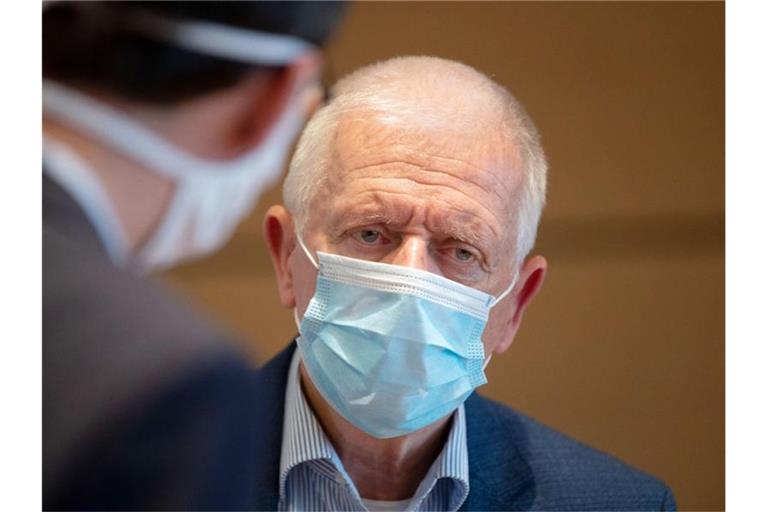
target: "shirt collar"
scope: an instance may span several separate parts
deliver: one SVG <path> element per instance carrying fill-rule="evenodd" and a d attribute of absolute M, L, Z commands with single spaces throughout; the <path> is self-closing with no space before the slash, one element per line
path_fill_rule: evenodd
<path fill-rule="evenodd" d="M 435 485 L 443 478 L 451 480 L 454 484 L 448 500 L 448 504 L 444 508 L 448 510 L 457 510 L 466 499 L 469 493 L 469 474 L 465 411 L 463 403 L 454 413 L 452 426 L 445 444 L 441 452 L 420 484 L 414 496 L 415 503 L 411 503 L 413 511 L 421 509 L 422 502 L 429 499 L 430 493 Z"/>
<path fill-rule="evenodd" d="M 285 399 L 285 412 L 283 420 L 283 434 L 280 464 L 280 499 L 285 497 L 285 485 L 288 475 L 293 468 L 305 462 L 316 460 L 334 461 L 339 459 L 330 441 L 325 434 L 301 391 L 298 368 L 300 358 L 298 348 L 293 354 L 288 375 Z"/>
<path fill-rule="evenodd" d="M 356 489 L 343 467 L 340 459 L 311 409 L 301 389 L 299 373 L 300 352 L 297 348 L 293 354 L 287 381 L 285 400 L 285 408 L 280 466 L 280 500 L 284 499 L 286 481 L 291 470 L 302 463 L 313 461 L 324 461 L 317 467 L 322 471 L 323 467 L 332 472 L 335 466 L 336 471 L 347 479 L 351 489 Z M 444 478 L 452 479 L 456 484 L 450 500 L 451 504 L 448 508 L 457 510 L 469 493 L 469 474 L 465 411 L 463 403 L 454 414 L 452 425 L 444 447 L 419 486 L 413 498 L 417 506 L 426 498 L 439 479 Z"/>

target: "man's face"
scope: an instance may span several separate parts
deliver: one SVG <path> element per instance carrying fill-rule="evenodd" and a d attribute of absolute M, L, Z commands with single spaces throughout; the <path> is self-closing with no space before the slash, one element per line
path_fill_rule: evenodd
<path fill-rule="evenodd" d="M 401 126 L 387 126 L 369 119 L 347 119 L 340 122 L 327 181 L 312 201 L 302 235 L 310 252 L 320 251 L 425 270 L 497 296 L 510 285 L 515 275 L 517 223 L 515 209 L 522 176 L 516 151 L 497 135 L 473 139 L 436 133 L 417 133 Z M 517 308 L 515 290 L 493 309 L 483 336 L 486 354 L 496 351 L 509 335 L 511 322 Z M 294 250 L 289 257 L 296 306 L 301 317 L 314 292 L 316 270 L 301 250 Z"/>

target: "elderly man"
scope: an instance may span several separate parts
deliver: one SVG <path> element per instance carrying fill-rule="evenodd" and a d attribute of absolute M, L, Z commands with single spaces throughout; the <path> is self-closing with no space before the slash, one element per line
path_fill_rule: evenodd
<path fill-rule="evenodd" d="M 545 196 L 546 163 L 534 125 L 517 101 L 504 89 L 467 65 L 430 57 L 404 57 L 366 67 L 339 81 L 329 104 L 315 114 L 303 134 L 284 185 L 285 206 L 273 206 L 266 215 L 265 232 L 276 273 L 281 304 L 293 309 L 301 336 L 260 372 L 263 396 L 271 405 L 275 427 L 263 441 L 263 507 L 285 510 L 366 510 L 674 509 L 672 492 L 661 482 L 555 432 L 505 406 L 472 393 L 486 381 L 484 370 L 493 355 L 503 354 L 512 343 L 526 309 L 542 285 L 548 264 L 542 256 L 529 256 Z"/>

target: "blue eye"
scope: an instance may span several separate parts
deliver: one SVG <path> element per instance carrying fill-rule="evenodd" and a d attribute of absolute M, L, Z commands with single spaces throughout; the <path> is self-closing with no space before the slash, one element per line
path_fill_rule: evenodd
<path fill-rule="evenodd" d="M 462 248 L 456 248 L 455 250 L 455 254 L 456 258 L 460 261 L 470 261 L 473 257 L 473 256 L 472 252 Z"/>
<path fill-rule="evenodd" d="M 360 239 L 365 243 L 372 244 L 378 241 L 380 237 L 380 232 L 373 230 L 362 230 L 359 234 Z"/>

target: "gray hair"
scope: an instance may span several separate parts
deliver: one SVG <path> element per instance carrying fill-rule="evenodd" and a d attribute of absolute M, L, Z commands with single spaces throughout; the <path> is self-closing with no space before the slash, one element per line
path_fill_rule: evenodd
<path fill-rule="evenodd" d="M 547 164 L 536 127 L 519 102 L 504 88 L 473 68 L 457 62 L 433 57 L 399 57 L 363 67 L 340 80 L 333 88 L 330 102 L 314 114 L 302 133 L 283 185 L 283 199 L 286 207 L 295 217 L 298 230 L 302 228 L 306 220 L 310 203 L 315 193 L 324 186 L 333 156 L 333 148 L 339 121 L 343 115 L 363 114 L 369 119 L 377 119 L 389 124 L 406 121 L 411 126 L 472 134 L 501 133 L 518 149 L 523 173 L 517 216 L 516 263 L 520 263 L 534 246 L 538 224 L 545 201 Z M 439 97 L 449 95 L 449 102 Z"/>

